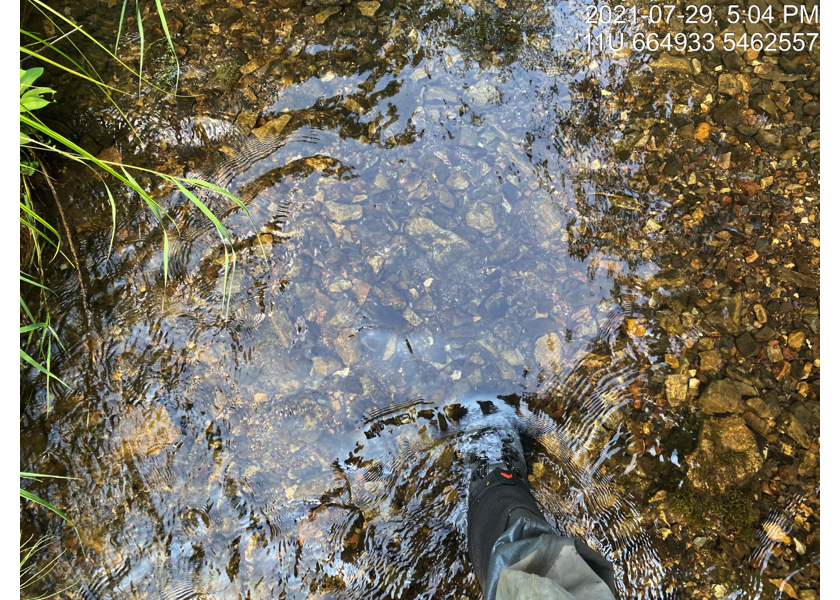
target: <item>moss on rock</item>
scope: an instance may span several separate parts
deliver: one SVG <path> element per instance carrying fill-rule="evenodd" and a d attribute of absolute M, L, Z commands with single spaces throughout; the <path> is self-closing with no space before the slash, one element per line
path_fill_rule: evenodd
<path fill-rule="evenodd" d="M 227 62 L 218 65 L 212 71 L 209 78 L 212 87 L 228 91 L 232 91 L 241 78 L 241 73 L 239 67 L 235 64 L 231 62 Z"/>

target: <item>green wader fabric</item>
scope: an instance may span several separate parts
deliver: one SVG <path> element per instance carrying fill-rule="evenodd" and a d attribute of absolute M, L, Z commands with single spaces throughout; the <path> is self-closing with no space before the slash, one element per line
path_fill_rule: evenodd
<path fill-rule="evenodd" d="M 509 514 L 508 527 L 494 545 L 488 565 L 485 595 L 486 600 L 615 600 L 614 575 L 613 569 L 608 561 L 583 543 L 572 538 L 557 536 L 543 519 L 524 509 L 516 509 Z"/>

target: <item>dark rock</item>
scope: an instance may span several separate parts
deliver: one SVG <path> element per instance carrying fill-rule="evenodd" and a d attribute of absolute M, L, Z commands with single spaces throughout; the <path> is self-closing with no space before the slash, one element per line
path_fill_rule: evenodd
<path fill-rule="evenodd" d="M 783 144 L 786 149 L 792 149 L 796 148 L 800 146 L 800 144 L 796 137 L 792 135 L 786 135 L 783 140 Z"/>
<path fill-rule="evenodd" d="M 743 416 L 746 423 L 749 428 L 760 435 L 766 438 L 772 431 L 772 426 L 768 421 L 760 417 L 751 411 L 747 411 Z"/>
<path fill-rule="evenodd" d="M 762 147 L 768 147 L 775 148 L 779 147 L 780 143 L 779 137 L 770 132 L 766 130 L 761 130 L 756 134 L 756 139 Z"/>
<path fill-rule="evenodd" d="M 817 288 L 819 287 L 819 282 L 812 277 L 786 267 L 777 267 L 772 271 L 772 275 L 783 281 L 794 285 L 798 287 Z"/>
<path fill-rule="evenodd" d="M 809 448 L 811 444 L 811 438 L 807 435 L 805 427 L 802 424 L 792 413 L 784 412 L 781 419 L 780 428 L 784 433 L 788 435 L 803 448 Z"/>
<path fill-rule="evenodd" d="M 777 400 L 772 395 L 768 395 L 765 399 L 754 397 L 748 399 L 746 403 L 758 416 L 764 419 L 775 419 L 782 412 Z"/>
<path fill-rule="evenodd" d="M 241 19 L 242 15 L 240 11 L 232 7 L 228 7 L 218 11 L 215 15 L 216 21 L 221 24 L 229 25 Z"/>
<path fill-rule="evenodd" d="M 745 358 L 750 358 L 758 354 L 760 348 L 749 331 L 736 338 L 736 345 L 741 356 Z"/>
<path fill-rule="evenodd" d="M 757 342 L 767 342 L 778 337 L 778 332 L 774 329 L 768 325 L 764 327 L 757 332 L 754 337 Z"/>
<path fill-rule="evenodd" d="M 518 200 L 520 193 L 518 188 L 512 184 L 507 182 L 501 186 L 501 190 L 506 200 L 512 203 Z"/>
<path fill-rule="evenodd" d="M 707 316 L 707 320 L 712 327 L 720 333 L 733 335 L 739 332 L 741 328 L 740 320 L 740 316 L 742 305 L 742 297 L 740 293 L 736 294 L 717 303 L 712 312 Z"/>
<path fill-rule="evenodd" d="M 783 55 L 779 55 L 778 65 L 787 73 L 792 74 L 797 72 L 800 67 L 793 61 L 787 58 Z"/>
<path fill-rule="evenodd" d="M 713 116 L 717 123 L 727 126 L 734 127 L 739 124 L 741 117 L 741 108 L 739 102 L 735 99 L 730 99 L 722 105 L 716 108 L 713 112 Z"/>
<path fill-rule="evenodd" d="M 815 116 L 820 114 L 820 103 L 817 101 L 812 101 L 804 104 L 803 111 L 808 115 Z"/>
<path fill-rule="evenodd" d="M 687 124 L 682 126 L 677 129 L 677 135 L 682 138 L 688 140 L 692 140 L 694 137 L 695 126 L 692 124 Z"/>
<path fill-rule="evenodd" d="M 810 425 L 814 416 L 810 408 L 802 402 L 797 402 L 791 407 L 791 411 L 804 427 L 808 428 Z"/>
<path fill-rule="evenodd" d="M 770 240 L 766 237 L 759 237 L 756 241 L 754 247 L 757 252 L 761 253 L 765 252 L 769 249 L 770 245 Z"/>
<path fill-rule="evenodd" d="M 760 95 L 751 99 L 750 104 L 753 108 L 761 111 L 774 119 L 778 119 L 778 110 L 776 105 L 770 97 L 766 95 Z"/>
<path fill-rule="evenodd" d="M 743 413 L 746 409 L 746 404 L 742 401 L 743 396 L 754 396 L 758 393 L 753 386 L 727 378 L 711 382 L 703 392 L 698 402 L 698 406 L 705 414 L 736 413 Z"/>
<path fill-rule="evenodd" d="M 746 63 L 741 56 L 740 53 L 734 52 L 725 52 L 722 57 L 724 65 L 731 71 L 739 72 L 746 65 Z"/>
<path fill-rule="evenodd" d="M 674 177 L 680 173 L 682 166 L 682 160 L 678 156 L 674 155 L 669 158 L 664 167 L 662 172 L 664 176 L 670 177 Z"/>
<path fill-rule="evenodd" d="M 802 320 L 809 326 L 814 333 L 819 333 L 820 329 L 820 325 L 819 312 L 815 310 L 809 309 L 803 311 L 801 315 Z"/>

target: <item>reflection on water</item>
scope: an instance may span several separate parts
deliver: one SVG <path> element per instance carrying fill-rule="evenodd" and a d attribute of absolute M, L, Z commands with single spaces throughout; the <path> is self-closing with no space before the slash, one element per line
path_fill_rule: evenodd
<path fill-rule="evenodd" d="M 221 198 L 203 197 L 234 236 L 237 259 L 229 319 L 222 314 L 224 249 L 207 220 L 178 194 L 157 190 L 179 228 L 171 247 L 169 284 L 163 285 L 161 229 L 133 197 L 120 204 L 115 252 L 108 258 L 110 210 L 94 182 L 70 183 L 81 240 L 87 262 L 93 331 L 84 331 L 77 278 L 68 275 L 55 286 L 67 351 L 55 360 L 59 375 L 73 386 L 47 418 L 36 401 L 23 417 L 24 453 L 44 472 L 66 472 L 79 480 L 48 491 L 58 503 L 72 508 L 88 558 L 76 550 L 52 577 L 81 580 L 78 595 L 85 598 L 474 597 L 479 592 L 465 553 L 465 472 L 457 449 L 462 433 L 492 418 L 512 422 L 533 445 L 533 482 L 537 499 L 559 531 L 582 538 L 613 561 L 623 597 L 679 598 L 684 566 L 670 528 L 674 520 L 650 495 L 684 478 L 697 431 L 674 406 L 655 401 L 648 385 L 663 381 L 682 350 L 704 334 L 684 317 L 678 334 L 649 298 L 680 285 L 673 273 L 659 273 L 672 194 L 653 192 L 630 178 L 643 167 L 625 146 L 647 148 L 665 133 L 640 118 L 631 124 L 610 89 L 624 97 L 635 88 L 643 57 L 603 60 L 585 53 L 586 27 L 574 2 L 533 3 L 494 3 L 281 3 L 264 9 L 240 3 L 171 6 L 182 57 L 182 93 L 197 97 L 164 100 L 147 93 L 132 117 L 147 146 L 126 135 L 116 141 L 124 156 L 229 187 L 248 205 L 254 222 Z M 760 564 L 787 513 L 778 513 L 749 570 L 736 576 L 712 565 L 707 575 L 734 598 L 769 594 Z M 494 399 L 501 411 L 488 418 L 477 411 L 476 399 Z M 114 9 L 87 16 L 108 24 Z M 118 121 L 104 108 L 105 123 Z"/>

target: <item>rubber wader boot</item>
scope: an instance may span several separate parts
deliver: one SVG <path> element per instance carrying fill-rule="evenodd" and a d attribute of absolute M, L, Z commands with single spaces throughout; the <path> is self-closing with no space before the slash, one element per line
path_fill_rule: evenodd
<path fill-rule="evenodd" d="M 527 482 L 527 465 L 519 434 L 515 431 L 492 429 L 474 433 L 469 439 L 469 443 L 477 443 L 477 448 L 466 455 L 466 462 L 471 474 L 468 504 L 467 531 L 469 556 L 482 590 L 486 593 L 487 572 L 491 554 L 497 541 L 514 520 L 513 516 L 525 516 L 525 527 L 534 531 L 523 531 L 524 538 L 554 532 L 544 519 Z"/>

